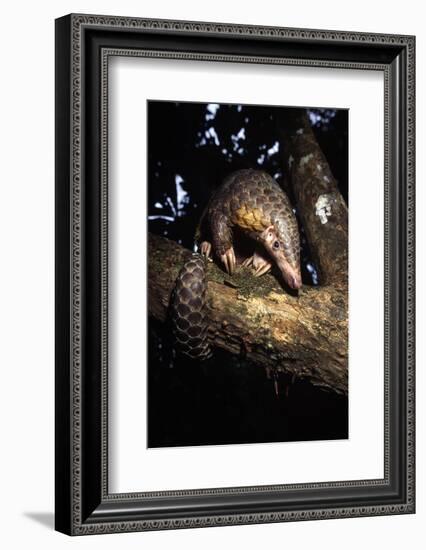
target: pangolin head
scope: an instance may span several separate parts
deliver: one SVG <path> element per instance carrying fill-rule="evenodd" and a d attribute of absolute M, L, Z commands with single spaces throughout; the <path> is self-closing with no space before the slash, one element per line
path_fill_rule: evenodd
<path fill-rule="evenodd" d="M 260 235 L 259 239 L 263 244 L 265 248 L 278 267 L 285 281 L 290 288 L 295 289 L 301 289 L 302 283 L 300 264 L 299 237 L 297 232 L 294 232 L 289 239 L 288 234 L 284 235 L 280 228 L 275 225 L 269 225 Z"/>

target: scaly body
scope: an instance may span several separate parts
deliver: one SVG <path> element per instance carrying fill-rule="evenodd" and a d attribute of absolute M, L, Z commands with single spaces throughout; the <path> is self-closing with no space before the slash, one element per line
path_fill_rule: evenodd
<path fill-rule="evenodd" d="M 297 289 L 301 287 L 300 260 L 300 242 L 297 222 L 288 197 L 271 176 L 264 172 L 250 169 L 237 171 L 228 176 L 213 195 L 203 215 L 203 224 L 207 226 L 209 236 L 201 242 L 201 253 L 208 257 L 213 253 L 222 261 L 227 271 L 232 274 L 236 267 L 236 257 L 234 249 L 235 230 L 244 233 L 257 242 L 254 254 L 243 262 L 244 265 L 253 265 L 256 276 L 262 275 L 271 269 L 275 262 L 286 283 L 292 288 Z"/>
<path fill-rule="evenodd" d="M 236 255 L 234 249 L 242 233 L 255 241 L 254 253 L 241 263 L 247 266 L 253 265 L 255 276 L 264 275 L 275 263 L 288 286 L 294 289 L 301 288 L 299 237 L 298 225 L 288 197 L 273 179 L 266 172 L 251 170 L 240 170 L 227 177 L 211 198 L 200 222 L 196 237 L 200 242 L 202 256 L 208 257 L 213 254 L 219 258 L 228 272 L 232 274 L 236 267 Z M 209 357 L 211 352 L 209 344 L 205 295 L 207 286 L 205 271 L 205 261 L 196 253 L 181 269 L 176 282 L 171 304 L 172 323 L 176 347 L 185 355 L 194 359 L 203 360 Z"/>

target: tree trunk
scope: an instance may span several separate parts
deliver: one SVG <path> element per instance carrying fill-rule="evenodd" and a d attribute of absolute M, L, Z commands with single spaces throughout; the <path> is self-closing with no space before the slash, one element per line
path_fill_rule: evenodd
<path fill-rule="evenodd" d="M 254 277 L 249 269 L 241 268 L 231 279 L 214 264 L 210 262 L 207 269 L 208 286 L 207 297 L 209 312 L 209 338 L 212 345 L 242 356 L 267 368 L 309 380 L 313 384 L 340 394 L 346 394 L 348 389 L 347 374 L 347 293 L 341 289 L 330 286 L 318 287 L 306 287 L 291 295 L 282 288 L 273 275 L 268 274 L 259 279 Z M 172 240 L 149 234 L 148 302 L 150 315 L 161 321 L 165 321 L 170 297 L 178 272 L 191 253 Z"/>
<path fill-rule="evenodd" d="M 300 218 L 302 222 L 311 251 L 320 273 L 320 284 L 347 285 L 348 261 L 348 211 L 347 206 L 341 194 L 325 157 L 316 139 L 304 109 L 287 110 L 280 121 L 280 128 L 282 135 L 281 151 L 283 151 L 284 172 L 288 175 Z"/>

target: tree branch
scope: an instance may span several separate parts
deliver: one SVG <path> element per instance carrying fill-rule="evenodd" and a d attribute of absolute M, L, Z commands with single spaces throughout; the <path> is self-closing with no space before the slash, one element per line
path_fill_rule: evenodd
<path fill-rule="evenodd" d="M 319 287 L 305 287 L 298 293 L 290 294 L 282 288 L 273 275 L 268 274 L 259 279 L 254 277 L 248 269 L 240 269 L 231 279 L 213 263 L 209 263 L 207 270 L 208 286 L 207 297 L 209 309 L 209 338 L 212 345 L 243 356 L 262 366 L 309 380 L 312 384 L 323 387 L 340 394 L 347 394 L 348 387 L 347 374 L 347 337 L 348 333 L 347 314 L 347 293 L 343 288 L 329 286 Z M 148 278 L 149 314 L 160 321 L 165 321 L 170 297 L 178 272 L 191 253 L 173 241 L 149 234 L 149 263 Z"/>

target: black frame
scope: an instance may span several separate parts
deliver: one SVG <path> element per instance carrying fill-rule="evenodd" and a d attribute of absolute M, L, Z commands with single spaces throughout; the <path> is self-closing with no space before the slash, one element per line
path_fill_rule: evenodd
<path fill-rule="evenodd" d="M 406 513 L 414 513 L 414 106 L 414 37 L 344 32 L 82 15 L 69 15 L 56 21 L 56 470 L 56 530 L 73 535 L 144 530 Z M 151 493 L 109 494 L 107 483 L 107 433 L 106 410 L 108 384 L 106 376 L 107 302 L 106 284 L 107 178 L 105 143 L 108 109 L 106 87 L 109 55 L 134 55 L 210 61 L 289 64 L 379 70 L 385 74 L 385 299 L 387 306 L 385 316 L 385 475 L 384 479 L 270 486 Z"/>

